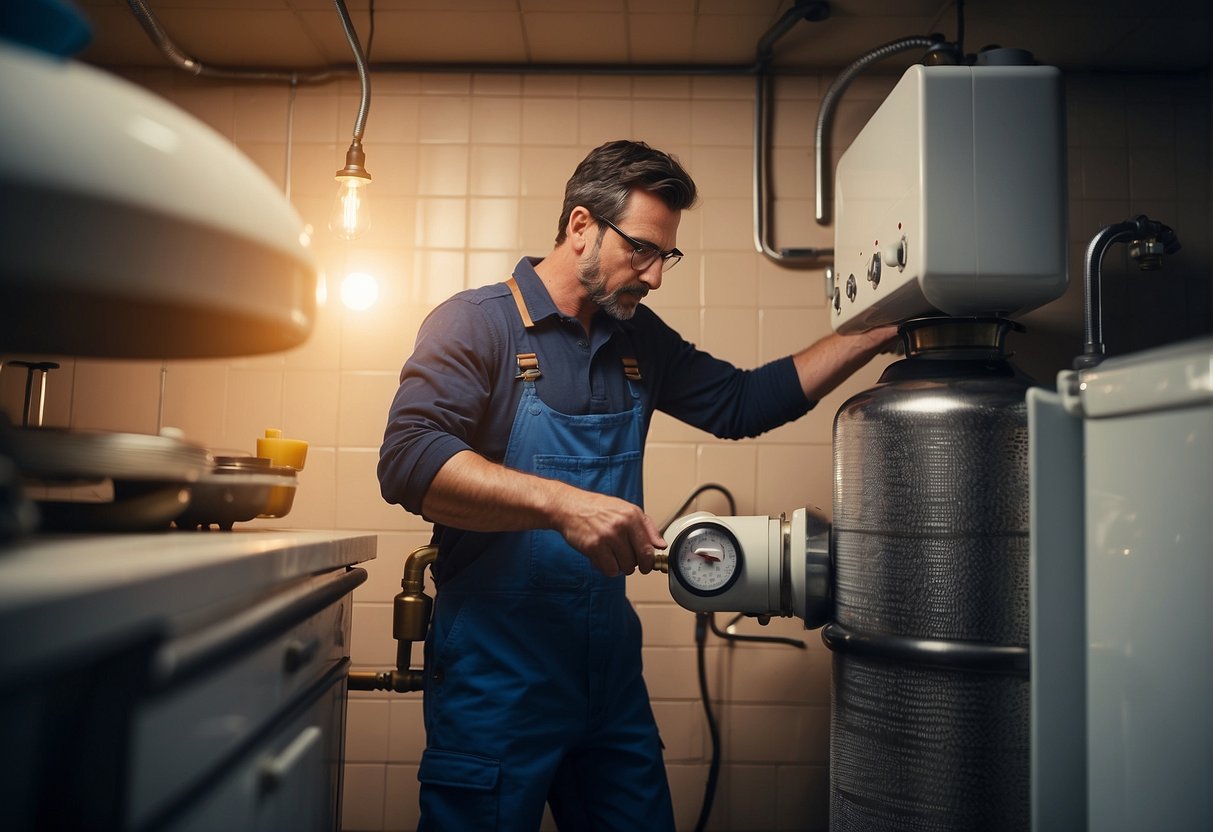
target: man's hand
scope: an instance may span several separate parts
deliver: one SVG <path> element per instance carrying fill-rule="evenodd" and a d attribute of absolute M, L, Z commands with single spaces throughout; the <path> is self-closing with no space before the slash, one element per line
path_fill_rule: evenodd
<path fill-rule="evenodd" d="M 594 567 L 605 575 L 630 574 L 638 569 L 644 575 L 653 570 L 655 550 L 665 548 L 666 544 L 655 524 L 640 508 L 623 500 L 570 487 L 557 505 L 554 527 L 572 547 L 586 556 Z"/>

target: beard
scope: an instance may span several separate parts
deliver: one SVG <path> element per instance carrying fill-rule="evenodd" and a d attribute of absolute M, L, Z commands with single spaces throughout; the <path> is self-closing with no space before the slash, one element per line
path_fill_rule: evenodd
<path fill-rule="evenodd" d="M 607 280 L 601 269 L 597 246 L 578 271 L 578 279 L 591 301 L 612 318 L 623 321 L 629 320 L 633 317 L 641 299 L 648 293 L 648 287 L 639 283 L 629 286 L 623 286 L 611 292 L 607 292 Z"/>

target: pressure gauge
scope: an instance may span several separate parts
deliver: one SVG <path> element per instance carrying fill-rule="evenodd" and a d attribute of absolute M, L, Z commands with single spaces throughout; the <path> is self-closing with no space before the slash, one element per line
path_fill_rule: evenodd
<path fill-rule="evenodd" d="M 681 585 L 690 592 L 699 596 L 715 596 L 726 592 L 735 584 L 741 573 L 741 548 L 736 537 L 730 529 L 716 522 L 701 521 L 693 523 L 679 532 L 670 549 L 670 570 Z"/>

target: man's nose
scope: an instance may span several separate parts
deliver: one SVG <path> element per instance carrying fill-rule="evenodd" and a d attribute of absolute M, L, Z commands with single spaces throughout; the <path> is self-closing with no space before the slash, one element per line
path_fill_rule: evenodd
<path fill-rule="evenodd" d="M 662 268 L 664 264 L 662 258 L 658 258 L 640 273 L 640 280 L 652 291 L 661 288 L 663 272 Z"/>

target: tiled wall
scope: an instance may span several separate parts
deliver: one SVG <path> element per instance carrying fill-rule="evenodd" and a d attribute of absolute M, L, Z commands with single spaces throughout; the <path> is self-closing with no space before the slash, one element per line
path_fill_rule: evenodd
<path fill-rule="evenodd" d="M 456 290 L 503 279 L 521 254 L 550 251 L 565 178 L 585 152 L 605 139 L 638 137 L 680 156 L 702 187 L 703 207 L 684 215 L 678 245 L 690 254 L 649 301 L 686 338 L 742 366 L 794 351 L 828 332 L 821 270 L 789 271 L 754 253 L 752 242 L 752 80 L 738 77 L 519 76 L 446 74 L 376 76 L 365 140 L 375 216 L 369 236 L 350 245 L 322 231 L 359 101 L 353 81 L 289 91 L 286 86 L 218 85 L 164 71 L 135 78 L 211 124 L 263 167 L 315 227 L 328 293 L 310 342 L 290 353 L 228 361 L 120 362 L 67 359 L 50 380 L 47 424 L 151 433 L 161 424 L 181 428 L 188 439 L 219 451 L 251 452 L 264 427 L 277 427 L 312 444 L 293 512 L 275 525 L 377 531 L 381 542 L 369 583 L 356 591 L 354 661 L 362 669 L 392 666 L 391 607 L 405 554 L 428 541 L 425 523 L 380 499 L 374 470 L 386 409 L 421 319 L 432 306 Z M 1118 77 L 1069 80 L 1071 293 L 1033 318 L 1039 339 L 1021 336 L 1015 347 L 1045 383 L 1079 350 L 1081 255 L 1087 241 L 1100 227 L 1144 211 L 1179 228 L 1187 248 L 1148 290 L 1165 310 L 1167 338 L 1209 328 L 1209 79 L 1170 81 Z M 741 621 L 738 632 L 804 639 L 804 650 L 778 644 L 730 645 L 711 635 L 706 651 L 708 684 L 724 751 L 710 829 L 767 831 L 825 829 L 828 797 L 829 655 L 817 635 L 786 619 L 766 626 Z M 873 362 L 804 419 L 749 442 L 723 442 L 657 414 L 649 439 L 645 480 L 649 513 L 661 523 L 702 482 L 726 485 L 742 514 L 778 514 L 808 503 L 831 509 L 831 417 L 845 397 L 874 383 L 885 361 Z M 631 577 L 629 592 L 644 622 L 646 673 L 665 743 L 680 829 L 693 828 L 703 796 L 711 746 L 698 689 L 692 614 L 673 605 L 659 575 Z M 349 706 L 344 818 L 346 830 L 411 830 L 416 823 L 416 767 L 423 744 L 420 696 L 354 693 Z M 783 246 L 832 245 L 832 233 L 813 224 L 812 138 L 818 99 L 830 76 L 793 78 L 779 84 L 775 109 L 776 243 Z M 835 147 L 844 147 L 896 80 L 868 76 L 851 85 L 837 114 Z M 368 271 L 380 280 L 381 301 L 367 312 L 348 311 L 336 300 L 338 280 L 348 271 Z M 1132 325 L 1128 300 L 1109 287 L 1106 330 L 1119 333 Z M 18 419 L 24 380 L 11 370 L 0 376 L 0 403 Z M 1109 282 L 1124 283 L 1122 253 L 1112 253 Z M 721 495 L 708 493 L 697 506 L 725 513 Z M 1134 344 L 1162 336 L 1136 332 Z"/>

